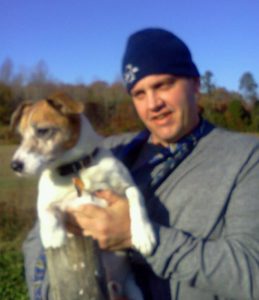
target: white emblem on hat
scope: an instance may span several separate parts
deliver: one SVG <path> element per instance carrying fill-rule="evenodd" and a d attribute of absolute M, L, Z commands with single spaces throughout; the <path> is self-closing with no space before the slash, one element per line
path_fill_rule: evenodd
<path fill-rule="evenodd" d="M 128 84 L 133 82 L 136 78 L 136 74 L 139 70 L 139 68 L 137 67 L 135 67 L 131 64 L 127 64 L 125 68 L 126 70 L 124 74 L 124 79 L 127 84 L 128 82 Z"/>

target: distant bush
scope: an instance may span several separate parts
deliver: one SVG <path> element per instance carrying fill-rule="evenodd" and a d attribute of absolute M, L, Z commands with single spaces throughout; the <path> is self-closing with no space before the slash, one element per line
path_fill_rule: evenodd
<path fill-rule="evenodd" d="M 0 82 L 0 124 L 5 124 L 5 125 L 9 123 L 10 116 L 13 109 L 13 100 L 12 102 L 13 97 L 11 88 L 7 85 L 3 83 Z"/>
<path fill-rule="evenodd" d="M 258 132 L 259 134 L 259 102 L 256 102 L 251 112 L 251 124 L 250 131 L 254 132 Z"/>
<path fill-rule="evenodd" d="M 248 131 L 248 130 L 250 123 L 250 114 L 248 110 L 246 110 L 242 102 L 236 99 L 233 99 L 229 104 L 227 108 L 225 115 L 227 123 L 229 129 L 231 129 L 239 131 Z"/>
<path fill-rule="evenodd" d="M 5 144 L 10 144 L 17 143 L 18 141 L 18 137 L 13 134 L 10 130 L 9 126 L 1 126 L 0 124 L 0 145 Z"/>

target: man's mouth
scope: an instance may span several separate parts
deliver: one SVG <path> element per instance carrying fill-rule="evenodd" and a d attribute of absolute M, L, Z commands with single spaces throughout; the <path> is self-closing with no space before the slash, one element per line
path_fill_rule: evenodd
<path fill-rule="evenodd" d="M 172 113 L 171 111 L 167 111 L 167 112 L 162 113 L 152 117 L 151 119 L 154 121 L 159 121 L 157 122 L 164 121 L 168 120 Z"/>

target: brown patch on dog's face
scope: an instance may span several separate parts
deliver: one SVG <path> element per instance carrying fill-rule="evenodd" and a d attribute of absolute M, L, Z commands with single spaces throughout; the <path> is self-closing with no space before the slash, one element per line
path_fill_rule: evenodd
<path fill-rule="evenodd" d="M 41 165 L 51 162 L 68 150 L 74 147 L 79 138 L 80 132 L 80 113 L 83 107 L 82 104 L 78 103 L 74 104 L 74 101 L 69 98 L 64 99 L 60 98 L 50 98 L 41 100 L 33 104 L 26 105 L 22 104 L 13 115 L 13 126 L 16 126 L 22 138 L 22 142 L 15 155 L 16 159 L 26 161 L 31 163 L 35 161 L 34 165 L 37 165 L 36 160 L 41 161 Z"/>
<path fill-rule="evenodd" d="M 84 106 L 81 102 L 75 101 L 74 101 L 67 95 L 63 93 L 55 93 L 49 97 L 48 98 L 47 100 L 50 105 L 52 106 L 57 110 L 64 114 L 78 114 L 83 112 L 84 110 Z"/>
<path fill-rule="evenodd" d="M 36 103 L 25 111 L 20 120 L 18 130 L 24 138 L 26 135 L 26 131 L 33 131 L 33 137 L 34 143 L 36 148 L 41 148 L 43 152 L 49 152 L 51 148 L 55 148 L 59 150 L 72 148 L 76 143 L 78 139 L 80 132 L 80 119 L 78 113 L 70 113 L 65 115 L 51 106 L 47 100 L 43 100 Z M 41 145 L 42 143 L 42 147 L 38 147 Z"/>
<path fill-rule="evenodd" d="M 21 103 L 12 115 L 11 117 L 10 128 L 11 126 L 11 131 L 14 131 L 17 127 L 23 115 L 27 113 L 26 112 L 33 104 L 32 102 L 28 102 L 26 101 Z"/>

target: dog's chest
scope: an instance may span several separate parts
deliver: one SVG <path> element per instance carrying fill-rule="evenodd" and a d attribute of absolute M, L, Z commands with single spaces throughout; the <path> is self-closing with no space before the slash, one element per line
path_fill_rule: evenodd
<path fill-rule="evenodd" d="M 124 166 L 120 164 L 117 160 L 111 158 L 102 161 L 94 166 L 84 169 L 80 173 L 80 177 L 84 183 L 86 191 L 90 192 L 103 189 L 110 189 L 115 191 L 120 194 L 124 194 L 125 189 L 130 185 L 132 185 L 132 181 L 129 175 Z"/>
<path fill-rule="evenodd" d="M 44 202 L 44 206 L 49 204 L 50 205 L 54 203 L 61 203 L 77 197 L 77 192 L 72 182 L 72 176 L 66 177 L 56 176 L 58 175 L 52 176 L 54 175 L 48 172 L 46 172 L 42 174 L 42 175 L 39 182 L 38 201 L 40 203 Z"/>
<path fill-rule="evenodd" d="M 73 176 L 78 176 L 83 181 L 85 193 L 91 193 L 97 190 L 110 189 L 119 194 L 124 195 L 125 191 L 132 183 L 130 175 L 126 168 L 116 159 L 112 156 L 106 156 L 106 157 L 99 159 L 90 166 L 82 169 L 76 174 L 71 174 L 67 176 L 60 176 L 59 174 L 49 170 L 43 173 L 40 179 L 39 186 L 39 200 L 50 204 L 59 202 L 61 204 L 77 197 L 77 191 L 72 182 Z"/>

